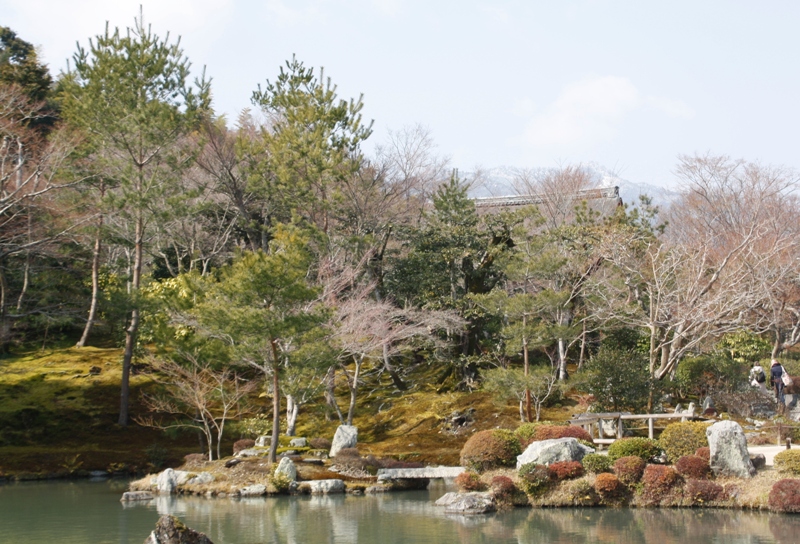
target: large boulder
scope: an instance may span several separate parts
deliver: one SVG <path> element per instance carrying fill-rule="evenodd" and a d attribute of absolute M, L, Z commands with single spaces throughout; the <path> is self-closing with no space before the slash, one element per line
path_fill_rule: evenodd
<path fill-rule="evenodd" d="M 435 505 L 440 506 L 444 506 L 447 513 L 468 514 L 481 514 L 496 511 L 496 505 L 491 493 L 485 492 L 469 492 L 465 493 L 449 492 L 436 501 Z"/>
<path fill-rule="evenodd" d="M 257 437 L 255 441 L 255 446 L 260 447 L 270 447 L 271 445 L 271 436 L 269 435 L 263 435 L 258 437 Z"/>
<path fill-rule="evenodd" d="M 311 494 L 320 494 L 341 493 L 345 493 L 345 486 L 343 480 L 339 479 L 328 479 L 324 480 L 312 480 L 302 483 L 308 486 Z"/>
<path fill-rule="evenodd" d="M 532 442 L 522 454 L 517 457 L 517 461 L 516 468 L 518 469 L 526 464 L 533 463 L 547 465 L 557 462 L 566 461 L 581 461 L 586 454 L 593 453 L 595 450 L 580 443 L 575 438 L 569 437 L 568 438 L 552 439 Z"/>
<path fill-rule="evenodd" d="M 275 470 L 275 475 L 281 474 L 285 475 L 289 481 L 297 481 L 297 471 L 296 467 L 294 463 L 291 459 L 287 457 L 283 457 L 278 464 L 277 468 Z"/>
<path fill-rule="evenodd" d="M 124 492 L 121 499 L 120 498 L 121 502 L 144 501 L 148 501 L 153 499 L 155 497 L 148 491 L 130 491 L 128 492 Z"/>
<path fill-rule="evenodd" d="M 254 485 L 247 486 L 239 490 L 239 497 L 257 497 L 262 496 L 266 494 L 267 490 L 266 486 L 263 484 L 252 484 Z"/>
<path fill-rule="evenodd" d="M 187 527 L 174 516 L 162 515 L 157 522 L 155 529 L 144 542 L 144 544 L 214 544 L 205 534 L 197 532 Z"/>
<path fill-rule="evenodd" d="M 306 447 L 308 446 L 308 442 L 306 438 L 302 437 L 298 438 L 294 438 L 290 440 L 289 445 L 290 447 L 297 448 L 301 448 Z"/>
<path fill-rule="evenodd" d="M 333 457 L 339 453 L 343 449 L 357 447 L 358 430 L 356 426 L 348 425 L 340 425 L 337 429 L 335 433 L 329 455 Z"/>
<path fill-rule="evenodd" d="M 157 489 L 160 494 L 171 494 L 174 492 L 178 485 L 176 472 L 172 468 L 168 468 L 159 474 L 156 480 L 156 485 Z"/>
<path fill-rule="evenodd" d="M 743 478 L 749 478 L 757 472 L 750 459 L 745 435 L 741 426 L 733 421 L 720 421 L 708 427 L 706 433 L 710 450 L 710 465 L 713 472 L 717 476 L 729 476 Z"/>

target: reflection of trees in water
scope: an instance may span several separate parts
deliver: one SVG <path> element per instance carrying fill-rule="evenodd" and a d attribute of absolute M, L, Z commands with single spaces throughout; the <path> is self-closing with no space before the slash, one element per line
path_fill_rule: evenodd
<path fill-rule="evenodd" d="M 800 516 L 773 514 L 734 510 L 593 508 L 533 509 L 518 509 L 480 516 L 461 516 L 448 514 L 423 495 L 397 493 L 389 495 L 360 497 L 343 495 L 241 499 L 206 499 L 194 497 L 158 497 L 148 508 L 178 516 L 191 527 L 204 532 L 216 543 L 336 543 L 340 542 L 389 544 L 410 542 L 526 544 L 534 542 L 563 543 L 653 544 L 755 542 L 795 543 L 800 532 Z"/>

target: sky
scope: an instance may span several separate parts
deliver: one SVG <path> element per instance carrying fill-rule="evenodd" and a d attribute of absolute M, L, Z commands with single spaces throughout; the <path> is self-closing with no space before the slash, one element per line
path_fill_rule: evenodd
<path fill-rule="evenodd" d="M 800 128 L 800 72 L 796 63 L 800 49 L 800 1 L 681 0 L 657 1 L 627 0 L 175 0 L 0 0 L 0 25 L 11 27 L 21 38 L 36 45 L 54 75 L 64 70 L 77 45 L 104 31 L 106 22 L 122 29 L 132 25 L 142 4 L 145 20 L 158 35 L 178 38 L 197 75 L 204 67 L 212 82 L 215 109 L 233 122 L 259 84 L 275 79 L 281 66 L 294 55 L 308 67 L 323 68 L 343 100 L 363 96 L 365 120 L 374 120 L 374 132 L 364 147 L 367 154 L 388 141 L 389 134 L 418 124 L 428 129 L 438 152 L 461 170 L 502 167 L 533 168 L 592 162 L 630 181 L 674 188 L 678 156 L 709 153 L 800 170 L 797 132 Z"/>

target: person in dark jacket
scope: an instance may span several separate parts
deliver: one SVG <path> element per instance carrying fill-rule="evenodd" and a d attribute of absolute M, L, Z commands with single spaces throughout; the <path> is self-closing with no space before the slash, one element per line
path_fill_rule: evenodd
<path fill-rule="evenodd" d="M 778 404 L 779 412 L 783 412 L 785 407 L 784 386 L 782 376 L 785 371 L 784 367 L 775 359 L 772 359 L 770 373 L 770 385 L 774 388 Z"/>

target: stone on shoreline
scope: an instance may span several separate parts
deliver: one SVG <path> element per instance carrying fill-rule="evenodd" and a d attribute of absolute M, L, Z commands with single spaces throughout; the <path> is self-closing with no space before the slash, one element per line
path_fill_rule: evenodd
<path fill-rule="evenodd" d="M 496 505 L 491 494 L 487 492 L 471 492 L 465 493 L 453 492 L 449 492 L 436 501 L 435 505 L 440 506 L 444 506 L 447 513 L 468 514 L 480 514 L 492 512 L 496 511 Z"/>
<path fill-rule="evenodd" d="M 154 498 L 153 494 L 148 491 L 130 491 L 128 492 L 124 492 L 121 498 L 121 502 L 146 501 L 151 500 Z"/>

